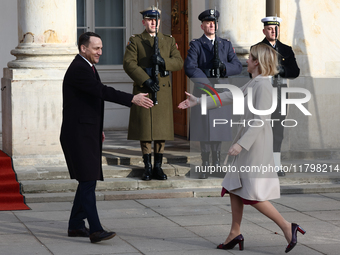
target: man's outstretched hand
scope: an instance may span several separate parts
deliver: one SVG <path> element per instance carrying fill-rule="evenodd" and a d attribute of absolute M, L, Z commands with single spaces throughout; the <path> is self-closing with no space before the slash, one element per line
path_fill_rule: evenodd
<path fill-rule="evenodd" d="M 149 98 L 147 97 L 148 93 L 139 93 L 133 97 L 132 102 L 134 104 L 148 109 L 149 108 L 153 107 L 153 101 Z"/>

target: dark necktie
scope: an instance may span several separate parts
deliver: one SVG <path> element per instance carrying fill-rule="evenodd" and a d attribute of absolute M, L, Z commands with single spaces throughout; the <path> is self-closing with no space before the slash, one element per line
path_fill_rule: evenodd
<path fill-rule="evenodd" d="M 95 69 L 93 64 L 92 67 L 93 71 L 95 74 Z"/>
<path fill-rule="evenodd" d="M 211 40 L 211 43 L 214 44 L 214 40 Z"/>

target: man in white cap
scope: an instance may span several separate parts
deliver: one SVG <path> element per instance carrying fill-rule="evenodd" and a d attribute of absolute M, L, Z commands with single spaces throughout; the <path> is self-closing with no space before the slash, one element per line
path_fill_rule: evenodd
<path fill-rule="evenodd" d="M 264 24 L 263 32 L 265 37 L 261 43 L 264 43 L 274 48 L 278 52 L 279 68 L 279 74 L 273 77 L 273 87 L 277 87 L 278 91 L 278 101 L 276 110 L 271 114 L 271 119 L 278 119 L 281 121 L 273 121 L 273 144 L 274 158 L 275 166 L 281 166 L 281 146 L 283 138 L 283 133 L 284 129 L 281 123 L 286 117 L 281 115 L 281 87 L 287 87 L 287 79 L 293 79 L 299 76 L 300 70 L 297 64 L 294 53 L 291 47 L 282 43 L 277 39 L 279 35 L 280 31 L 280 25 L 282 18 L 270 16 L 272 17 L 266 17 L 261 20 Z M 279 171 L 278 174 L 280 177 L 285 175 L 283 171 Z"/>

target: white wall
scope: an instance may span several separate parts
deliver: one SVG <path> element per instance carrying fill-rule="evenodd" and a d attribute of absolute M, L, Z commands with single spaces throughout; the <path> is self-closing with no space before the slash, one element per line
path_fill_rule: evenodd
<path fill-rule="evenodd" d="M 338 128 L 340 125 L 339 111 L 340 107 L 340 53 L 339 41 L 340 37 L 339 33 L 340 29 L 340 6 L 338 0 L 326 0 L 322 1 L 312 0 L 308 1 L 294 0 L 281 0 L 280 10 L 283 21 L 281 25 L 281 41 L 292 46 L 295 53 L 297 61 L 301 71 L 299 78 L 295 79 L 290 82 L 290 87 L 301 87 L 307 89 L 311 94 L 311 98 L 309 102 L 305 104 L 306 108 L 311 112 L 312 116 L 304 116 L 299 109 L 295 106 L 290 107 L 288 118 L 298 119 L 299 125 L 295 128 L 285 129 L 285 133 L 286 139 L 284 139 L 283 148 L 288 148 L 293 150 L 316 149 L 340 149 L 340 139 Z M 294 97 L 299 98 L 296 94 Z"/>
<path fill-rule="evenodd" d="M 18 45 L 18 33 L 17 29 L 18 25 L 17 16 L 17 1 L 9 0 L 0 0 L 0 32 L 1 36 L 0 55 L 0 59 L 1 77 L 3 77 L 3 68 L 7 67 L 8 62 L 15 59 L 15 57 L 9 53 L 14 48 Z M 0 134 L 2 131 L 2 117 L 1 119 L 2 111 L 0 107 Z M 0 97 L 0 105 L 1 107 L 1 95 Z"/>

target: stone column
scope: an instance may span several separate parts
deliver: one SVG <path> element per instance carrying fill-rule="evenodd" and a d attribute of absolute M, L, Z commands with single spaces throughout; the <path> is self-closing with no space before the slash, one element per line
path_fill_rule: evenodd
<path fill-rule="evenodd" d="M 242 73 L 246 77 L 248 77 L 246 61 L 248 57 L 250 46 L 257 43 L 262 40 L 263 40 L 264 36 L 262 32 L 263 27 L 263 23 L 261 23 L 261 19 L 265 16 L 265 10 L 266 4 L 265 0 L 252 1 L 244 0 L 215 0 L 213 1 L 209 1 L 209 8 L 216 9 L 220 12 L 220 16 L 218 24 L 218 36 L 228 39 L 231 41 L 239 59 L 244 67 Z"/>
<path fill-rule="evenodd" d="M 265 0 L 254 1 L 240 0 L 237 1 L 233 0 L 214 0 L 216 1 L 211 1 L 209 7 L 218 9 L 220 13 L 218 35 L 223 38 L 227 38 L 238 48 L 245 48 L 249 51 L 248 47 L 256 43 L 264 38 L 262 31 L 263 27 L 261 20 L 265 16 L 265 12 L 266 4 Z"/>
<path fill-rule="evenodd" d="M 4 68 L 4 75 L 1 81 L 2 85 L 2 121 L 3 151 L 12 157 L 15 166 L 57 164 L 64 163 L 59 138 L 62 108 L 62 82 L 64 74 L 68 66 L 78 51 L 76 45 L 76 0 L 60 0 L 56 1 L 44 0 L 18 0 L 18 34 L 19 44 L 11 53 L 17 59 L 8 63 L 8 68 Z"/>

